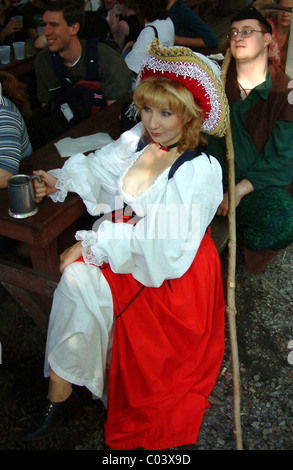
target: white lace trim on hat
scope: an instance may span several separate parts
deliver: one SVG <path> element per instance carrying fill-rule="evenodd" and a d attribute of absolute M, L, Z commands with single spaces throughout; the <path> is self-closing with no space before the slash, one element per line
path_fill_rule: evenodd
<path fill-rule="evenodd" d="M 221 114 L 221 105 L 218 93 L 211 78 L 209 76 L 201 67 L 194 63 L 164 61 L 154 57 L 149 53 L 144 65 L 144 69 L 149 69 L 155 72 L 160 72 L 164 73 L 166 72 L 175 74 L 177 76 L 181 76 L 186 79 L 189 78 L 190 80 L 195 79 L 203 86 L 206 91 L 205 95 L 211 107 L 209 115 L 204 121 L 202 127 L 203 131 L 210 133 L 216 128 L 220 120 Z"/>

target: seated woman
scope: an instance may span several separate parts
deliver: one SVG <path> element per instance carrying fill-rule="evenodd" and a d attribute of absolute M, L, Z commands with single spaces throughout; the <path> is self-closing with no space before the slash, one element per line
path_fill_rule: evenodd
<path fill-rule="evenodd" d="M 26 91 L 25 86 L 12 75 L 6 72 L 0 72 L 0 86 L 2 89 L 2 93 L 0 93 L 0 188 L 6 188 L 8 178 L 19 171 L 19 162 L 24 158 L 28 156 L 32 153 L 32 149 L 24 119 L 29 118 L 31 114 L 29 101 L 26 95 Z"/>
<path fill-rule="evenodd" d="M 139 10 L 144 20 L 146 26 L 139 35 L 131 50 L 126 57 L 125 60 L 129 69 L 136 75 L 137 75 L 148 51 L 148 49 L 157 33 L 160 46 L 171 47 L 174 45 L 174 26 L 167 9 L 167 4 L 168 0 L 141 0 L 139 3 Z"/>
<path fill-rule="evenodd" d="M 113 9 L 117 10 L 116 11 L 116 15 L 120 13 L 118 8 L 117 5 L 117 0 L 101 0 L 101 6 L 99 7 L 97 11 L 108 21 L 109 21 L 110 14 Z"/>
<path fill-rule="evenodd" d="M 160 48 L 155 39 L 144 64 L 134 96 L 134 102 L 142 122 L 122 135 L 117 141 L 86 157 L 82 153 L 71 157 L 62 168 L 47 173 L 41 170 L 34 172 L 42 176 L 43 183 L 36 184 L 36 195 L 39 199 L 49 194 L 56 201 L 64 200 L 68 191 L 80 193 L 91 215 L 116 210 L 108 220 L 104 220 L 94 230 L 77 232 L 77 243 L 63 253 L 60 268 L 63 274 L 55 294 L 50 317 L 45 364 L 45 375 L 50 377 L 48 397 L 49 405 L 47 416 L 40 426 L 26 433 L 24 439 L 33 440 L 46 436 L 60 420 L 75 410 L 78 400 L 71 384 L 86 386 L 95 396 L 102 397 L 107 384 L 108 394 L 105 442 L 113 449 L 127 449 L 141 447 L 148 449 L 162 449 L 195 442 L 205 409 L 209 406 L 207 398 L 216 382 L 224 350 L 224 301 L 219 258 L 208 227 L 222 198 L 222 175 L 219 163 L 205 152 L 202 130 L 219 135 L 225 132 L 228 110 L 218 67 L 208 59 L 185 48 Z"/>
<path fill-rule="evenodd" d="M 114 40 L 118 45 L 121 49 L 121 52 L 129 51 L 136 40 L 142 28 L 139 18 L 137 14 L 137 2 L 134 0 L 117 0 L 117 5 L 121 13 L 121 17 L 117 16 L 114 9 L 110 12 L 109 21 L 110 26 L 112 34 Z"/>
<path fill-rule="evenodd" d="M 272 28 L 272 37 L 271 41 L 269 45 L 269 58 L 285 72 L 287 57 L 288 47 L 291 24 L 292 13 L 285 11 L 279 10 L 274 18 L 267 18 L 267 21 L 271 24 Z M 277 3 L 280 7 L 288 8 L 292 8 L 293 4 L 293 0 L 278 0 Z"/>

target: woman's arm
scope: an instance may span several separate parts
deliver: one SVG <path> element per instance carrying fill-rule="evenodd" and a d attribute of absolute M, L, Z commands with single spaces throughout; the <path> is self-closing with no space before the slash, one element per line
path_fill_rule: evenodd
<path fill-rule="evenodd" d="M 119 21 L 119 17 L 117 16 L 116 15 L 114 10 L 112 10 L 110 14 L 109 22 L 113 37 L 115 41 L 119 46 L 122 50 L 125 40 L 125 39 L 129 34 L 129 25 L 124 21 Z"/>
<path fill-rule="evenodd" d="M 69 158 L 64 164 L 62 168 L 51 170 L 48 173 L 44 172 L 46 176 L 45 182 L 46 186 L 41 188 L 38 197 L 50 196 L 54 202 L 63 202 L 70 191 L 80 195 L 90 214 L 98 215 L 99 208 L 106 205 L 110 211 L 115 207 L 116 197 L 118 197 L 117 186 L 117 180 L 126 167 L 133 154 L 136 150 L 138 142 L 143 132 L 143 125 L 139 123 L 131 129 L 120 136 L 120 138 L 105 146 L 99 150 L 86 156 L 82 153 L 78 153 Z M 51 180 L 47 178 L 55 177 Z"/>
<path fill-rule="evenodd" d="M 175 41 L 174 41 L 176 45 L 179 45 L 187 47 L 207 47 L 205 43 L 202 38 L 184 37 L 179 36 L 175 35 Z"/>
<path fill-rule="evenodd" d="M 74 262 L 81 257 L 82 253 L 82 249 L 81 242 L 77 242 L 77 243 L 65 250 L 60 256 L 60 262 L 59 269 L 62 274 L 64 270 L 69 264 L 70 264 Z"/>
<path fill-rule="evenodd" d="M 174 40 L 180 41 L 175 43 L 178 44 L 191 47 L 203 47 L 214 48 L 218 47 L 218 41 L 217 37 L 210 27 L 192 10 L 185 5 L 183 5 L 178 13 L 179 16 L 178 19 L 187 33 L 188 29 L 191 33 L 191 37 L 184 37 L 183 33 L 179 39 L 178 32 Z M 191 39 L 202 39 L 202 43 L 198 44 L 196 42 L 192 43 Z M 176 25 L 175 27 L 175 35 L 176 33 Z"/>

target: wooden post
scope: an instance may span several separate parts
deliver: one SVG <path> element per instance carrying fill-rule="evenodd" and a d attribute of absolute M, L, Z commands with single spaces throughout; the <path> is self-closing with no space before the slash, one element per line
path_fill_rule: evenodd
<path fill-rule="evenodd" d="M 235 183 L 234 160 L 234 152 L 230 121 L 225 135 L 226 145 L 226 155 L 228 164 L 229 190 L 229 210 L 228 214 L 229 224 L 229 252 L 228 265 L 227 288 L 227 304 L 226 311 L 229 325 L 230 341 L 232 360 L 233 388 L 233 407 L 234 429 L 237 450 L 243 450 L 240 411 L 240 381 L 239 362 L 237 336 L 236 319 L 235 291 L 236 283 L 235 279 L 236 263 L 236 224 L 235 215 L 236 211 L 235 206 Z M 231 51 L 229 47 L 226 53 L 222 66 L 222 80 L 225 88 L 226 75 L 231 58 Z"/>
<path fill-rule="evenodd" d="M 290 32 L 287 57 L 285 72 L 292 80 L 293 78 L 293 21 L 291 21 L 291 25 Z"/>

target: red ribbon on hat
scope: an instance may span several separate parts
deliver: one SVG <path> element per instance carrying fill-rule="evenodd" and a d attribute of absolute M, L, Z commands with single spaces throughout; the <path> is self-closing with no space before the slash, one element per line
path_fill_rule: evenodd
<path fill-rule="evenodd" d="M 198 81 L 194 79 L 188 79 L 188 77 L 181 76 L 171 72 L 166 71 L 165 70 L 163 74 L 161 71 L 155 71 L 149 68 L 145 67 L 141 73 L 141 81 L 147 78 L 152 76 L 165 77 L 180 83 L 189 89 L 193 95 L 196 103 L 203 111 L 204 115 L 203 121 L 209 117 L 211 110 L 211 106 L 209 97 L 207 96 L 205 88 Z"/>

